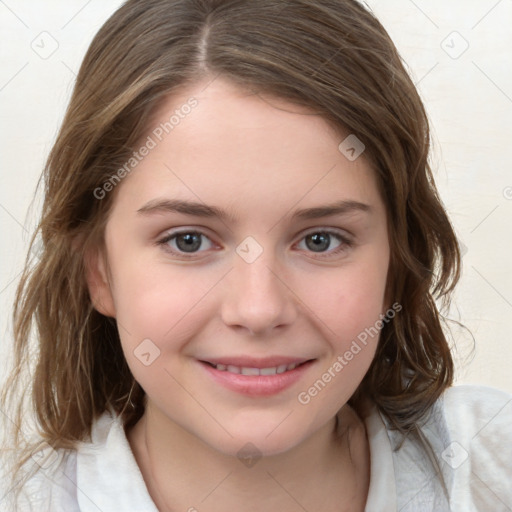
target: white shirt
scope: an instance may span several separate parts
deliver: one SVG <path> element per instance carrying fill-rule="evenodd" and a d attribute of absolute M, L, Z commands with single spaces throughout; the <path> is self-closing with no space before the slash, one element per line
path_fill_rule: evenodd
<path fill-rule="evenodd" d="M 464 511 L 500 512 L 512 510 L 512 395 L 489 387 L 464 385 L 449 388 L 435 405 L 422 431 L 430 442 L 438 459 L 449 493 L 448 501 L 428 457 L 418 443 L 409 438 L 397 452 L 392 449 L 402 437 L 386 427 L 386 422 L 374 407 L 364 419 L 371 453 L 371 477 L 365 512 L 423 512 Z M 62 454 L 46 468 L 39 471 L 25 486 L 24 501 L 19 511 L 30 512 L 159 512 L 148 492 L 119 418 L 104 414 L 93 427 L 92 443 L 84 443 L 75 451 Z M 0 511 L 14 512 L 6 496 L 0 503 Z M 201 510 L 200 503 L 192 504 L 190 510 Z"/>

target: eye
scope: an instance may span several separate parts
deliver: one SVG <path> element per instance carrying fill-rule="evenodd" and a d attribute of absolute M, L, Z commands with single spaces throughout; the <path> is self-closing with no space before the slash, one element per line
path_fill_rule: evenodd
<path fill-rule="evenodd" d="M 330 230 L 319 230 L 305 235 L 298 248 L 320 254 L 323 257 L 329 257 L 340 253 L 349 249 L 353 244 L 351 240 L 347 237 L 338 232 Z M 333 241 L 337 242 L 336 246 L 332 248 Z M 307 249 L 303 249 L 304 244 Z M 330 246 L 332 250 L 328 250 Z"/>
<path fill-rule="evenodd" d="M 303 237 L 298 245 L 299 249 L 315 253 L 324 258 L 334 256 L 352 247 L 353 243 L 349 238 L 336 231 L 323 229 L 308 233 Z M 163 246 L 164 250 L 175 255 L 189 255 L 192 257 L 196 254 L 206 251 L 213 248 L 215 244 L 204 233 L 194 230 L 184 230 L 178 232 L 170 233 L 156 243 L 157 245 Z M 336 245 L 332 247 L 335 241 Z"/>
<path fill-rule="evenodd" d="M 157 242 L 160 245 L 164 246 L 164 249 L 172 253 L 179 254 L 193 254 L 199 252 L 200 247 L 204 249 L 204 242 L 206 239 L 206 250 L 213 248 L 213 243 L 205 234 L 198 231 L 194 231 L 183 231 L 166 235 L 165 237 Z"/>

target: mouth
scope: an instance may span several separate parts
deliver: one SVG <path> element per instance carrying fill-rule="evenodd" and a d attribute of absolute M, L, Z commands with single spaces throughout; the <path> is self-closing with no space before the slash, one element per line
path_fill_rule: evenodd
<path fill-rule="evenodd" d="M 204 363 L 209 365 L 217 370 L 246 376 L 268 376 L 280 374 L 291 371 L 300 366 L 301 366 L 313 360 L 308 360 L 301 362 L 297 362 L 266 367 L 244 366 L 237 366 L 233 364 L 212 363 L 208 361 L 203 361 Z"/>
<path fill-rule="evenodd" d="M 297 383 L 314 363 L 315 359 L 281 358 L 251 359 L 245 358 L 233 358 L 218 360 L 198 360 L 208 376 L 212 379 L 214 383 L 219 384 L 231 391 L 253 397 L 260 397 L 276 395 Z"/>

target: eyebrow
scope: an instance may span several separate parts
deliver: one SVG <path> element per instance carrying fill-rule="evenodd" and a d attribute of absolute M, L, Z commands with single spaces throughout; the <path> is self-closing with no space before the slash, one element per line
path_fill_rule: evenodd
<path fill-rule="evenodd" d="M 174 199 L 153 199 L 137 210 L 137 214 L 146 215 L 171 212 L 207 218 L 218 218 L 224 221 L 230 221 L 234 223 L 238 220 L 225 211 L 217 207 L 197 202 Z M 292 216 L 292 220 L 299 219 L 303 220 L 320 218 L 335 215 L 345 215 L 357 212 L 370 213 L 374 212 L 371 206 L 367 204 L 352 200 L 342 200 L 331 204 L 303 209 L 295 211 Z"/>

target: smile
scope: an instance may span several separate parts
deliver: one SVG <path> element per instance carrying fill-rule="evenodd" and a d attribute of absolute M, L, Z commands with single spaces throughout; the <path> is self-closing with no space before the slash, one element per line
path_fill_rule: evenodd
<path fill-rule="evenodd" d="M 245 358 L 227 358 L 221 361 L 212 361 L 200 360 L 201 367 L 214 382 L 233 392 L 254 397 L 264 397 L 279 394 L 297 383 L 316 361 L 311 359 L 283 358 L 268 358 L 264 360 L 249 359 Z"/>
<path fill-rule="evenodd" d="M 264 368 L 244 367 L 240 367 L 233 365 L 215 364 L 211 364 L 214 368 L 220 371 L 224 371 L 235 374 L 239 374 L 247 376 L 255 376 L 266 375 L 264 376 L 272 375 L 281 374 L 295 369 L 301 363 L 292 363 L 288 365 L 284 364 L 277 366 Z"/>

